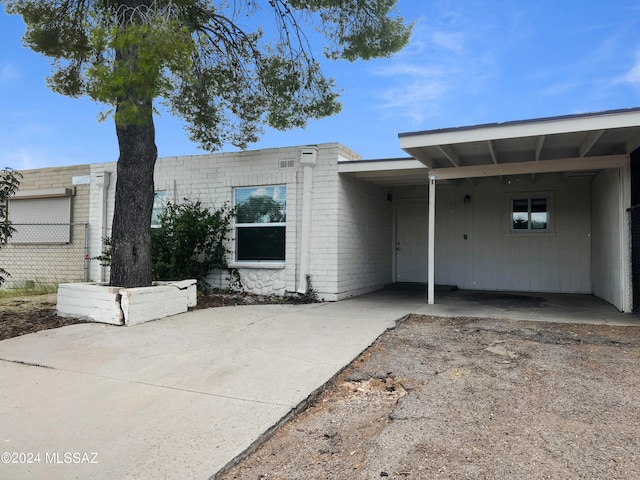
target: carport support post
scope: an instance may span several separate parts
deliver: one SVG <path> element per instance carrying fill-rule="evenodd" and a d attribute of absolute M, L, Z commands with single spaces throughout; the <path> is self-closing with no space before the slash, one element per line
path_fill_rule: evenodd
<path fill-rule="evenodd" d="M 436 180 L 434 176 L 429 176 L 429 202 L 428 225 L 428 275 L 427 294 L 428 304 L 434 304 L 435 280 L 435 215 L 436 187 Z"/>

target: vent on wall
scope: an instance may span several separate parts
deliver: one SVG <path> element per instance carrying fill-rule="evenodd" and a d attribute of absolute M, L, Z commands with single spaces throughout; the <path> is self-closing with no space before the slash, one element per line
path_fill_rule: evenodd
<path fill-rule="evenodd" d="M 598 171 L 571 171 L 573 172 L 568 172 L 565 174 L 565 178 L 589 178 L 594 177 L 600 172 Z"/>
<path fill-rule="evenodd" d="M 279 168 L 282 169 L 287 169 L 294 168 L 295 164 L 295 161 L 293 160 L 280 160 L 279 164 Z"/>

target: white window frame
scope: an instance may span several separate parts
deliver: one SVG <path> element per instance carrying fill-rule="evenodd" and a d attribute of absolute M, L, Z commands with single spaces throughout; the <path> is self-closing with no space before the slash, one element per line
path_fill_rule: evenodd
<path fill-rule="evenodd" d="M 237 199 L 237 192 L 243 190 L 258 190 L 262 188 L 267 189 L 273 188 L 282 189 L 284 193 L 285 222 L 269 222 L 239 223 L 236 215 L 233 224 L 234 232 L 233 263 L 229 266 L 236 267 L 280 268 L 283 268 L 286 262 L 286 237 L 287 231 L 286 218 L 287 214 L 286 209 L 286 203 L 287 186 L 284 184 L 275 184 L 271 185 L 255 185 L 234 187 L 232 192 L 234 209 L 238 206 Z M 238 260 L 238 229 L 246 228 L 248 227 L 283 227 L 285 235 L 285 254 L 283 260 L 271 260 L 273 259 L 261 260 L 252 259 L 248 260 Z"/>

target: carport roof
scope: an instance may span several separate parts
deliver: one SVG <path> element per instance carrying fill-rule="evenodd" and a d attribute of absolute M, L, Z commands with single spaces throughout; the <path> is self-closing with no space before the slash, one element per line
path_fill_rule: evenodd
<path fill-rule="evenodd" d="M 609 168 L 620 168 L 628 163 L 628 154 L 640 146 L 640 108 L 618 110 L 452 128 L 403 133 L 399 133 L 400 147 L 413 158 L 407 159 L 345 162 L 340 164 L 339 171 L 385 185 L 396 185 L 426 182 L 426 176 L 432 176 L 439 180 L 556 172 L 586 172 Z M 416 182 L 416 176 L 422 179 Z"/>

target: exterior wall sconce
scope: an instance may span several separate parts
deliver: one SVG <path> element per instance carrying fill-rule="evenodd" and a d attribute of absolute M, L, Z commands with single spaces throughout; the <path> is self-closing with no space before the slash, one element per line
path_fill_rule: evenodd
<path fill-rule="evenodd" d="M 464 200 L 464 204 L 470 204 L 471 200 L 471 199 L 470 195 L 466 194 L 468 195 L 465 195 Z"/>

